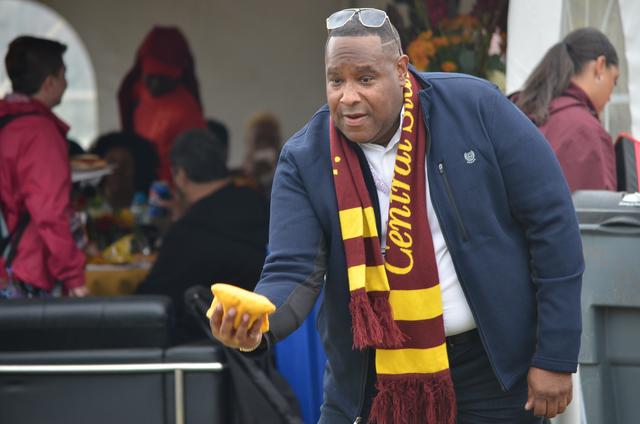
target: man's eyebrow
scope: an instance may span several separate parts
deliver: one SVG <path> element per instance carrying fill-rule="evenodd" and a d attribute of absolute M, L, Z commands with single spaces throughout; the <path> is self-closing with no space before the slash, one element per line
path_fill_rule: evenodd
<path fill-rule="evenodd" d="M 335 67 L 328 67 L 326 71 L 327 74 L 334 74 L 338 72 L 337 68 Z"/>
<path fill-rule="evenodd" d="M 372 66 L 368 65 L 364 65 L 362 66 L 358 66 L 356 67 L 356 71 L 359 73 L 378 73 L 376 69 Z"/>

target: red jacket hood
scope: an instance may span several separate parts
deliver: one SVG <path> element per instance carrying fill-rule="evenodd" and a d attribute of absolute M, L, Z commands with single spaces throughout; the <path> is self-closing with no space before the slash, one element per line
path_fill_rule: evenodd
<path fill-rule="evenodd" d="M 34 115 L 39 115 L 47 117 L 54 121 L 63 136 L 66 137 L 66 135 L 69 130 L 69 126 L 54 114 L 52 111 L 39 101 L 29 97 L 17 94 L 10 94 L 0 101 L 0 119 L 10 115 L 21 115 L 25 114 Z"/>

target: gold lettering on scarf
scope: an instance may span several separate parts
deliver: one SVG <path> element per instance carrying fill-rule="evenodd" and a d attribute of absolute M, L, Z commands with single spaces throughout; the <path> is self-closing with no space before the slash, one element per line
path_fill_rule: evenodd
<path fill-rule="evenodd" d="M 413 268 L 414 264 L 412 248 L 413 244 L 413 239 L 410 233 L 412 227 L 409 221 L 411 214 L 410 206 L 411 201 L 410 186 L 406 181 L 400 181 L 398 177 L 409 177 L 412 171 L 412 158 L 410 152 L 414 149 L 410 139 L 405 138 L 399 143 L 394 170 L 394 175 L 391 186 L 392 192 L 390 196 L 390 202 L 387 242 L 387 249 L 393 243 L 406 257 L 406 264 L 392 263 L 388 262 L 389 256 L 385 259 L 385 269 L 393 274 L 402 275 L 408 274 Z M 404 92 L 404 103 L 403 132 L 413 133 L 415 120 L 412 111 L 414 106 L 411 98 L 413 94 L 410 80 L 407 79 Z M 391 206 L 394 202 L 402 204 L 398 206 Z"/>
<path fill-rule="evenodd" d="M 411 224 L 401 219 L 404 218 L 409 218 L 411 215 L 411 210 L 405 205 L 401 206 L 403 207 L 398 208 L 396 207 L 390 208 L 389 215 L 389 228 L 396 231 L 400 228 L 405 228 L 411 231 Z M 398 219 L 398 216 L 403 217 Z"/>
<path fill-rule="evenodd" d="M 394 193 L 401 189 L 404 190 L 409 191 L 410 189 L 410 185 L 396 179 L 392 180 L 391 188 Z"/>
<path fill-rule="evenodd" d="M 394 169 L 395 173 L 399 174 L 406 177 L 411 173 L 411 159 L 410 154 L 406 151 L 402 151 L 402 153 L 399 149 L 396 157 L 396 161 Z M 400 166 L 400 164 L 404 164 L 405 167 Z"/>
<path fill-rule="evenodd" d="M 410 98 L 413 97 L 413 93 L 411 81 L 409 78 L 406 78 L 405 84 L 404 86 L 405 90 L 403 90 L 403 94 L 405 98 L 405 101 Z"/>
<path fill-rule="evenodd" d="M 396 201 L 404 204 L 408 204 L 412 201 L 411 200 L 409 193 L 403 193 L 405 192 L 398 194 L 391 194 L 391 199 L 392 201 Z"/>
<path fill-rule="evenodd" d="M 404 103 L 405 110 L 410 109 L 414 109 L 414 104 L 411 98 L 405 98 Z"/>
<path fill-rule="evenodd" d="M 413 132 L 414 121 L 413 114 L 409 113 L 405 113 L 405 119 L 407 119 L 408 118 L 410 122 L 404 126 L 403 127 L 403 131 L 406 131 L 410 133 L 414 133 Z M 409 145 L 410 146 L 409 142 L 405 138 L 405 140 Z"/>
<path fill-rule="evenodd" d="M 391 230 L 388 235 L 390 240 L 394 242 L 398 246 L 402 248 L 408 249 L 412 247 L 413 241 L 411 235 L 403 231 Z"/>
<path fill-rule="evenodd" d="M 408 274 L 412 269 L 414 264 L 412 250 L 405 248 L 401 248 L 400 251 L 404 253 L 409 259 L 409 264 L 404 267 L 398 267 L 389 263 L 390 262 L 385 262 L 385 269 L 393 274 L 402 275 Z"/>

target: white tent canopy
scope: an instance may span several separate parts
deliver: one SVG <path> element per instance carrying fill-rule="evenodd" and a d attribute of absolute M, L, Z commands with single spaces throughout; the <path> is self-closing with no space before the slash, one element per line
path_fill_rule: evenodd
<path fill-rule="evenodd" d="M 628 73 L 629 77 L 628 82 L 629 100 L 632 123 L 631 131 L 634 138 L 640 138 L 640 32 L 634 26 L 640 18 L 640 3 L 636 0 L 618 0 L 619 4 L 625 43 L 625 53 L 627 61 Z"/>

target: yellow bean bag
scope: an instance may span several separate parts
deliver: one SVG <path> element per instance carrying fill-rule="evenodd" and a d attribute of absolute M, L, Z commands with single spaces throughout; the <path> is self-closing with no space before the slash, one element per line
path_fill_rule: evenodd
<path fill-rule="evenodd" d="M 249 327 L 251 327 L 255 321 L 261 317 L 264 317 L 260 330 L 263 334 L 269 330 L 269 324 L 268 315 L 276 310 L 276 308 L 265 296 L 228 284 L 219 283 L 211 285 L 211 288 L 214 298 L 210 307 L 206 314 L 210 320 L 214 310 L 219 303 L 222 304 L 224 314 L 231 308 L 236 308 L 236 315 L 233 327 L 237 329 L 240 324 L 242 317 L 245 313 L 249 315 Z"/>

